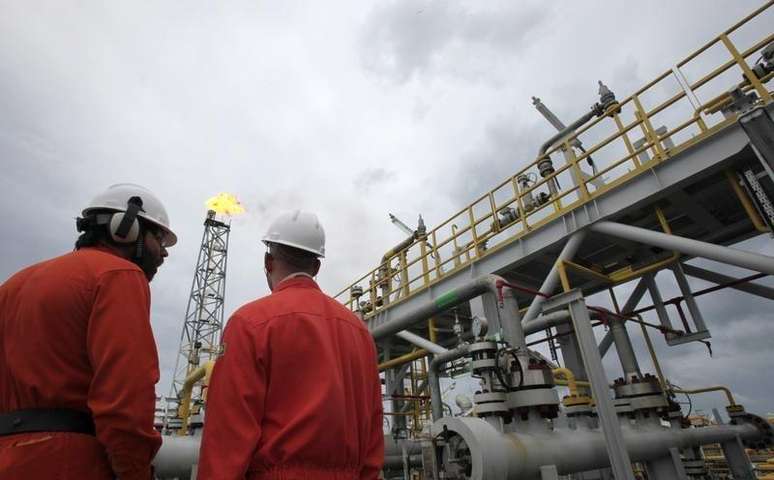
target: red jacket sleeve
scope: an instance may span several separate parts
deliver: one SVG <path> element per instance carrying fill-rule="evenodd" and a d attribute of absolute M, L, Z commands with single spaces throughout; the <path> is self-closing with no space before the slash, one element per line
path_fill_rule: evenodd
<path fill-rule="evenodd" d="M 147 280 L 142 272 L 133 270 L 110 271 L 100 276 L 89 321 L 87 337 L 87 348 L 93 374 L 87 401 L 96 425 L 97 439 L 106 449 L 113 471 L 121 480 L 150 479 L 151 462 L 161 443 L 160 434 L 153 428 L 155 405 L 155 385 L 159 378 L 158 357 L 150 323 L 150 294 Z"/>
<path fill-rule="evenodd" d="M 361 480 L 372 480 L 377 479 L 383 466 L 384 458 L 383 408 L 381 383 L 376 362 L 376 351 L 373 347 L 374 369 L 374 381 L 372 398 L 375 408 L 371 418 L 369 419 L 370 425 L 370 436 L 368 440 L 368 445 L 360 476 Z"/>
<path fill-rule="evenodd" d="M 197 480 L 210 480 L 243 479 L 252 459 L 260 438 L 266 388 L 266 373 L 262 352 L 256 350 L 256 340 L 260 333 L 236 313 L 228 323 L 223 336 L 224 351 L 220 359 L 216 362 L 209 387 L 205 412 L 205 424 L 199 458 Z"/>

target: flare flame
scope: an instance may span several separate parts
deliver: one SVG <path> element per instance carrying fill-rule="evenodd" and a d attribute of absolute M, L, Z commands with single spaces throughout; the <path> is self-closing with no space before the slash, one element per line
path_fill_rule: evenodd
<path fill-rule="evenodd" d="M 237 215 L 245 212 L 245 209 L 239 200 L 234 195 L 227 193 L 219 193 L 219 194 L 207 200 L 205 204 L 208 209 L 220 214 L 231 216 Z"/>

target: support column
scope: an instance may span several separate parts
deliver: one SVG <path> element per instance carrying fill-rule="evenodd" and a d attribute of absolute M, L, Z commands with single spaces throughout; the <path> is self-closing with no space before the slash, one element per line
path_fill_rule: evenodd
<path fill-rule="evenodd" d="M 738 278 L 725 275 L 688 264 L 683 264 L 682 266 L 685 274 L 699 279 L 718 284 L 726 284 L 739 281 Z M 747 293 L 771 300 L 774 300 L 774 289 L 769 287 L 748 282 L 746 283 L 737 284 L 727 287 Z"/>
<path fill-rule="evenodd" d="M 639 280 L 626 303 L 624 305 L 621 311 L 623 313 L 629 312 L 634 310 L 641 300 L 647 288 L 644 277 Z M 613 342 L 613 333 L 611 329 L 604 336 L 599 345 L 600 356 L 604 357 Z"/>
<path fill-rule="evenodd" d="M 646 283 L 650 295 L 652 300 L 661 325 L 670 329 L 674 329 L 667 312 L 659 289 L 655 280 L 655 274 L 648 274 L 643 277 L 643 279 Z"/>
<path fill-rule="evenodd" d="M 689 480 L 677 448 L 672 447 L 668 450 L 671 455 L 647 462 L 646 466 L 649 479 L 658 480 Z"/>
<path fill-rule="evenodd" d="M 734 480 L 755 480 L 755 476 L 749 459 L 738 436 L 734 439 L 721 443 L 722 449 L 730 470 L 733 476 Z"/>
<path fill-rule="evenodd" d="M 623 375 L 626 382 L 630 383 L 635 379 L 641 378 L 641 372 L 636 357 L 624 320 L 619 319 L 615 319 L 610 322 L 610 332 L 612 332 L 613 338 L 618 356 L 623 370 Z"/>
<path fill-rule="evenodd" d="M 568 292 L 558 295 L 547 301 L 544 309 L 546 313 L 556 309 L 569 308 L 574 329 L 578 344 L 589 379 L 596 404 L 597 411 L 613 473 L 617 480 L 634 480 L 631 463 L 619 422 L 610 394 L 608 384 L 594 335 L 590 317 L 584 300 L 580 291 L 573 290 Z"/>
<path fill-rule="evenodd" d="M 679 287 L 697 330 L 697 332 L 702 332 L 707 330 L 706 325 L 693 295 L 682 267 L 681 263 L 677 262 L 671 268 L 677 281 Z"/>
<path fill-rule="evenodd" d="M 572 259 L 577 251 L 586 235 L 586 231 L 579 231 L 571 235 L 545 279 L 539 290 L 542 294 L 547 295 L 553 294 L 559 282 L 559 274 L 555 263 Z M 523 323 L 527 323 L 537 317 L 546 298 L 537 295 L 533 300 L 522 320 Z"/>

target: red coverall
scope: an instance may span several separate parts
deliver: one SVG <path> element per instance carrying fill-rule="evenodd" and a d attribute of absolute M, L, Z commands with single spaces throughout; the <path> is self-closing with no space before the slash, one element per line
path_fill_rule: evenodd
<path fill-rule="evenodd" d="M 134 264 L 111 253 L 107 249 L 84 248 L 29 267 L 14 275 L 0 287 L 0 413 L 33 408 L 67 408 L 91 412 L 96 426 L 96 436 L 78 433 L 24 433 L 0 436 L 0 479 L 59 479 L 100 480 L 118 477 L 122 480 L 150 479 L 150 463 L 161 443 L 160 434 L 154 430 L 155 385 L 159 377 L 157 352 L 149 320 L 150 291 L 144 273 Z"/>
<path fill-rule="evenodd" d="M 299 276 L 281 282 L 271 295 L 242 306 L 230 319 L 224 333 L 224 354 L 216 363 L 208 392 L 204 431 L 197 480 L 229 479 L 328 480 L 376 479 L 382 466 L 384 451 L 381 389 L 373 340 L 363 322 L 339 303 L 322 293 L 312 278 Z"/>

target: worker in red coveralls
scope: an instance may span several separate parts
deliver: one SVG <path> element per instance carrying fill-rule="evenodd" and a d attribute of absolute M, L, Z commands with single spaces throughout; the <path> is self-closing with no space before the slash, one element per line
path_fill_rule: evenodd
<path fill-rule="evenodd" d="M 294 479 L 341 480 L 377 478 L 383 464 L 384 446 L 381 389 L 374 342 L 363 322 L 341 304 L 322 293 L 315 281 L 324 252 L 324 232 L 316 216 L 309 212 L 297 211 L 280 216 L 272 225 L 263 240 L 268 248 L 264 258 L 265 271 L 271 294 L 243 306 L 232 315 L 224 332 L 222 357 L 216 362 L 209 388 L 197 480 L 257 479 Z"/>
<path fill-rule="evenodd" d="M 167 255 L 166 248 L 177 242 L 164 207 L 151 192 L 135 184 L 113 185 L 93 200 L 77 220 L 79 235 L 73 252 L 33 265 L 15 274 L 0 287 L 0 480 L 44 479 L 76 480 L 148 480 L 152 477 L 151 462 L 162 441 L 154 429 L 155 385 L 159 377 L 157 352 L 149 318 L 150 298 L 149 283 Z"/>

